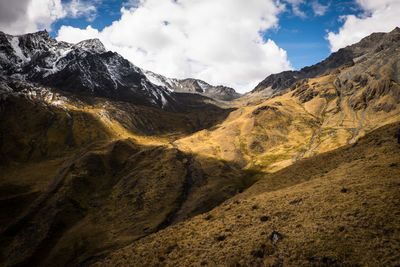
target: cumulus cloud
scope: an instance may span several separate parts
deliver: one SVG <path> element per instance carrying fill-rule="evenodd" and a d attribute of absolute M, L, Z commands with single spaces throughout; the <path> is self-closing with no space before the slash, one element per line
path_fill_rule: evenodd
<path fill-rule="evenodd" d="M 344 23 L 338 32 L 328 32 L 327 38 L 330 44 L 332 52 L 337 51 L 339 49 L 357 42 L 374 32 L 387 32 L 393 30 L 395 27 L 400 26 L 400 20 L 399 16 L 400 12 L 400 1 L 396 0 L 357 0 L 358 5 L 364 10 L 363 14 L 359 16 L 351 15 L 342 16 Z"/>
<path fill-rule="evenodd" d="M 56 39 L 74 43 L 88 38 L 99 38 L 105 45 L 109 49 L 117 52 L 138 66 L 169 77 L 184 78 L 191 77 L 201 79 L 214 84 L 222 84 L 236 88 L 242 91 L 251 89 L 268 74 L 283 71 L 291 68 L 285 51 L 281 49 L 271 40 L 263 40 L 262 32 L 277 26 L 279 13 L 283 11 L 284 7 L 273 0 L 251 0 L 247 1 L 239 0 L 182 0 L 178 1 L 156 0 L 143 0 L 133 8 L 121 8 L 122 16 L 118 21 L 100 31 L 89 26 L 85 29 L 80 29 L 67 26 L 61 26 Z"/>
<path fill-rule="evenodd" d="M 96 9 L 91 3 L 78 0 L 72 0 L 64 3 L 60 0 L 16 0 L 12 1 L 6 0 L 0 0 L 0 30 L 4 31 L 11 34 L 20 34 L 45 29 L 50 29 L 52 23 L 59 19 L 69 16 L 71 17 L 94 16 Z"/>

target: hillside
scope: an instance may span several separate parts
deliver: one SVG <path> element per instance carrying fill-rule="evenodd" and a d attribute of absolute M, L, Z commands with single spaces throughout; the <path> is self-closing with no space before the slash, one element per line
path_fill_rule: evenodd
<path fill-rule="evenodd" d="M 176 141 L 177 145 L 185 151 L 205 155 L 223 160 L 234 162 L 245 168 L 271 172 L 291 164 L 302 158 L 328 151 L 347 144 L 353 143 L 364 134 L 385 124 L 398 121 L 400 117 L 399 109 L 400 99 L 400 73 L 398 67 L 400 63 L 400 50 L 397 44 L 400 39 L 400 33 L 397 29 L 385 35 L 380 40 L 379 49 L 371 52 L 366 56 L 359 58 L 352 65 L 340 67 L 326 74 L 313 78 L 301 80 L 274 97 L 265 99 L 255 95 L 236 101 L 237 110 L 233 111 L 223 122 L 210 130 L 204 130 Z M 356 44 L 351 47 L 365 47 L 366 38 L 360 44 Z"/>
<path fill-rule="evenodd" d="M 210 127 L 224 119 L 230 111 L 205 103 L 200 99 L 185 96 L 191 105 L 185 114 L 163 111 L 159 109 L 99 98 L 77 96 L 49 88 L 33 87 L 28 83 L 17 81 L 5 81 L 2 88 L 13 91 L 1 100 L 0 121 L 1 138 L 0 155 L 0 190 L 2 194 L 0 201 L 0 245 L 0 263 L 5 266 L 24 265 L 79 265 L 99 254 L 104 254 L 149 234 L 208 210 L 236 194 L 254 182 L 250 174 L 232 164 L 197 155 L 187 154 L 174 147 L 171 141 L 198 130 Z"/>
<path fill-rule="evenodd" d="M 253 89 L 252 93 L 263 92 L 268 95 L 273 94 L 277 92 L 288 88 L 298 81 L 309 78 L 314 78 L 318 76 L 327 74 L 339 68 L 347 66 L 352 66 L 361 60 L 364 61 L 375 54 L 386 49 L 390 46 L 394 46 L 399 42 L 400 28 L 397 27 L 389 33 L 375 33 L 362 39 L 360 42 L 343 48 L 336 52 L 331 54 L 328 58 L 312 66 L 306 67 L 298 71 L 287 71 L 269 76 L 262 81 Z"/>
<path fill-rule="evenodd" d="M 399 146 L 394 136 L 400 125 L 396 123 L 378 129 L 351 145 L 298 162 L 293 165 L 271 175 L 264 175 L 259 181 L 244 192 L 231 199 L 209 212 L 151 235 L 113 253 L 105 259 L 101 259 L 93 266 L 138 266 L 145 261 L 148 266 L 319 266 L 396 266 L 400 264 L 400 201 L 398 197 L 400 193 L 400 169 Z"/>

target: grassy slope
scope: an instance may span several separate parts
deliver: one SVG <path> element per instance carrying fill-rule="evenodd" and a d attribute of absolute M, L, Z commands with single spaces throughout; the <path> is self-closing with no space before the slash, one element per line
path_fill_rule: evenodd
<path fill-rule="evenodd" d="M 392 80 L 385 90 L 377 90 L 381 87 L 380 80 L 371 82 L 367 86 L 351 80 L 346 80 L 346 85 L 337 84 L 341 76 L 354 70 L 350 67 L 345 69 L 340 72 L 300 82 L 285 94 L 261 102 L 255 105 L 251 104 L 237 109 L 230 114 L 227 119 L 210 130 L 204 130 L 187 137 L 180 139 L 175 142 L 183 151 L 234 162 L 248 169 L 254 169 L 265 172 L 274 172 L 291 164 L 300 159 L 322 153 L 356 141 L 360 137 L 374 129 L 386 124 L 400 120 L 399 105 L 400 105 L 399 84 Z M 383 109 L 383 103 L 389 107 Z"/>
<path fill-rule="evenodd" d="M 144 238 L 98 262 L 97 266 L 140 266 L 144 261 L 149 266 L 198 266 L 202 265 L 247 266 L 332 266 L 398 266 L 400 262 L 400 159 L 400 147 L 393 136 L 400 125 L 395 124 L 380 128 L 369 134 L 356 143 L 321 155 L 302 160 L 289 167 L 270 175 L 266 176 L 243 193 L 236 196 L 213 210 Z"/>
<path fill-rule="evenodd" d="M 175 114 L 133 106 L 118 107 L 121 103 L 103 102 L 84 105 L 78 102 L 70 101 L 61 108 L 38 101 L 10 97 L 3 107 L 1 121 L 2 138 L 1 155 L 4 160 L 0 165 L 0 208 L 2 212 L 0 218 L 0 263 L 5 266 L 18 264 L 67 266 L 81 264 L 158 230 L 202 212 L 209 210 L 255 181 L 247 173 L 228 163 L 205 157 L 183 153 L 174 147 L 170 141 L 201 126 L 212 125 L 214 120 L 224 116 L 224 110 L 209 111 L 216 117 L 208 118 L 205 111 L 200 117 L 193 114 Z M 145 132 L 152 132 L 155 136 L 148 136 Z"/>

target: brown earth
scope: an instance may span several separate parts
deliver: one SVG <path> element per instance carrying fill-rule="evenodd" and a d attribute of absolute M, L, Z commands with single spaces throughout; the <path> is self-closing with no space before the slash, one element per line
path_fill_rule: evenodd
<path fill-rule="evenodd" d="M 400 127 L 398 123 L 378 129 L 355 143 L 333 151 L 300 161 L 271 175 L 263 175 L 258 182 L 245 191 L 211 211 L 148 236 L 118 251 L 99 261 L 95 266 L 140 266 L 144 262 L 149 266 L 398 266 L 400 262 L 400 173 L 400 146 L 394 138 L 395 132 Z"/>

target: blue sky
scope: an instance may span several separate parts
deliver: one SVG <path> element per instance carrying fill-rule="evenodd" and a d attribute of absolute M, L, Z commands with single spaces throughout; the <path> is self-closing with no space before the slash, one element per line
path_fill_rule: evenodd
<path fill-rule="evenodd" d="M 303 67 L 312 65 L 319 62 L 329 56 L 330 52 L 330 46 L 328 40 L 326 39 L 327 31 L 337 32 L 343 24 L 343 20 L 340 19 L 341 16 L 347 14 L 359 14 L 361 11 L 354 1 L 326 1 L 318 1 L 323 5 L 328 6 L 325 14 L 320 16 L 315 15 L 310 4 L 303 4 L 301 7 L 307 17 L 300 17 L 295 15 L 289 10 L 280 15 L 279 28 L 276 30 L 269 30 L 264 34 L 264 38 L 272 38 L 279 46 L 287 51 L 289 59 L 295 69 L 300 69 Z"/>
<path fill-rule="evenodd" d="M 93 38 L 98 38 L 108 50 L 115 51 L 139 67 L 172 78 L 197 78 L 215 85 L 231 86 L 241 92 L 249 91 L 268 75 L 291 69 L 299 69 L 319 62 L 328 56 L 331 52 L 355 43 L 374 32 L 388 32 L 400 26 L 400 0 L 36 0 L 14 1 L 0 0 L 0 30 L 12 34 L 21 34 L 46 29 L 58 40 L 74 43 Z"/>
<path fill-rule="evenodd" d="M 89 25 L 91 25 L 95 28 L 100 30 L 107 26 L 111 25 L 113 21 L 115 21 L 119 19 L 121 15 L 121 7 L 126 6 L 129 1 L 125 0 L 104 0 L 95 5 L 97 9 L 97 13 L 93 20 L 89 20 L 85 17 L 81 17 L 75 18 L 67 17 L 63 19 L 57 20 L 52 26 L 52 30 L 51 34 L 56 37 L 57 32 L 62 25 L 69 25 L 75 27 L 81 28 L 85 28 Z M 68 3 L 70 0 L 62 0 L 63 3 Z"/>
<path fill-rule="evenodd" d="M 275 29 L 270 29 L 263 33 L 264 39 L 272 39 L 280 47 L 287 51 L 288 58 L 294 69 L 300 69 L 303 67 L 312 65 L 326 58 L 330 53 L 330 48 L 329 43 L 326 38 L 327 31 L 337 32 L 339 28 L 343 25 L 343 21 L 339 17 L 346 14 L 359 14 L 361 11 L 355 2 L 350 0 L 341 0 L 337 1 L 331 0 L 320 0 L 319 3 L 324 6 L 327 6 L 326 13 L 322 15 L 315 15 L 312 8 L 311 1 L 305 1 L 299 7 L 306 16 L 298 16 L 290 9 L 289 3 L 286 10 L 279 15 L 279 26 Z M 102 0 L 100 4 L 96 5 L 97 9 L 97 14 L 92 21 L 84 17 L 76 18 L 66 18 L 56 21 L 52 26 L 51 34 L 55 37 L 59 29 L 63 25 L 67 25 L 82 29 L 90 25 L 94 28 L 100 30 L 107 26 L 111 25 L 113 21 L 117 21 L 121 15 L 121 7 L 130 5 L 128 0 Z"/>
<path fill-rule="evenodd" d="M 86 39 L 97 38 L 101 40 L 107 49 L 117 52 L 137 66 L 168 77 L 179 78 L 197 78 L 216 85 L 230 86 L 241 92 L 249 91 L 268 75 L 291 69 L 300 69 L 317 63 L 329 56 L 331 52 L 357 42 L 374 32 L 388 32 L 400 25 L 400 0 L 245 0 L 141 0 L 139 5 L 137 0 L 30 0 L 35 1 L 61 2 L 57 18 L 50 17 L 46 22 L 51 22 L 51 34 L 59 40 L 75 43 Z M 43 18 L 41 11 L 36 24 L 39 29 Z M 32 25 L 31 20 L 22 25 Z"/>

